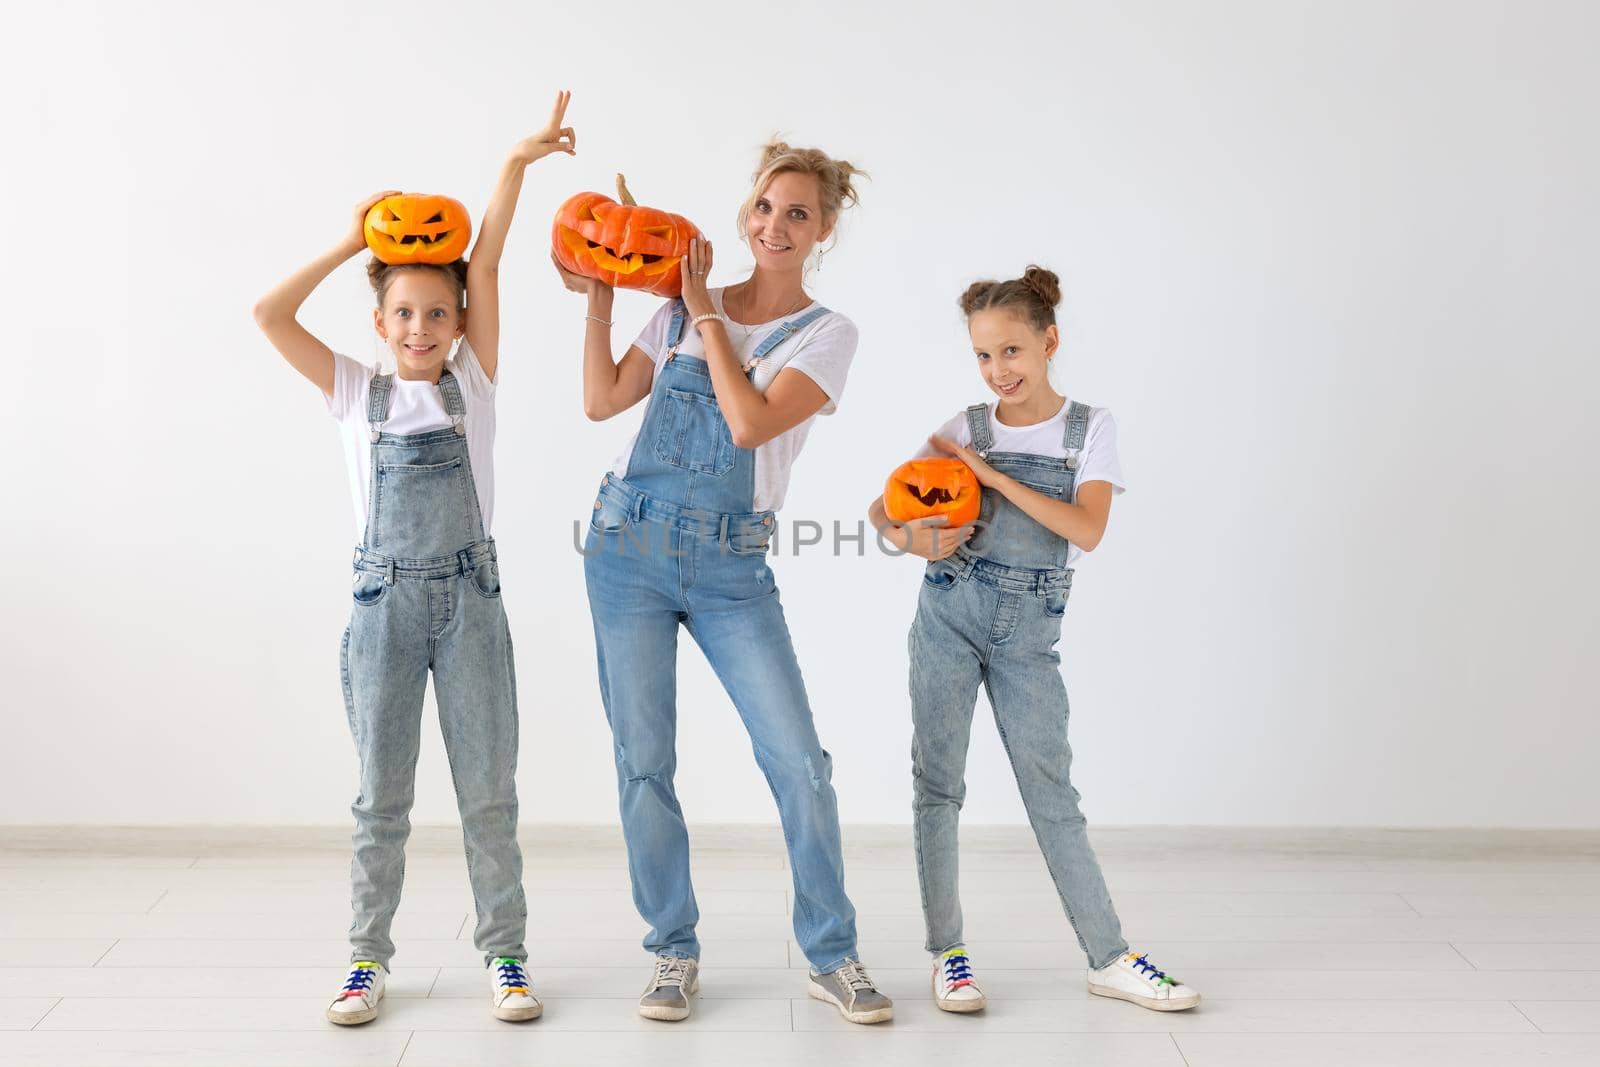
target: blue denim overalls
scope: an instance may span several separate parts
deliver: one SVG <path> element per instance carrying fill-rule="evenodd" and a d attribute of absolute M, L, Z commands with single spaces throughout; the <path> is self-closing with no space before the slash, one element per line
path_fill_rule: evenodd
<path fill-rule="evenodd" d="M 389 929 L 401 895 L 425 686 L 432 671 L 440 725 L 456 792 L 477 916 L 474 943 L 488 961 L 500 955 L 525 960 L 526 907 L 520 850 L 516 838 L 518 729 L 512 644 L 502 603 L 494 543 L 485 534 L 468 455 L 459 382 L 445 369 L 437 384 L 455 428 L 410 435 L 385 434 L 393 378 L 375 375 L 370 384 L 368 410 L 373 442 L 365 543 L 356 549 L 352 615 L 341 650 L 341 672 L 348 715 L 360 762 L 360 793 L 352 808 L 356 821 L 352 875 L 352 960 L 372 960 L 388 967 L 394 948 Z"/>
<path fill-rule="evenodd" d="M 674 788 L 678 627 L 684 626 L 706 655 L 745 724 L 757 761 L 775 796 L 793 871 L 795 938 L 816 972 L 827 973 L 856 956 L 855 911 L 844 891 L 840 834 L 829 757 L 818 739 L 773 575 L 765 559 L 775 520 L 772 511 L 754 512 L 755 450 L 735 447 L 713 391 L 707 362 L 675 352 L 685 327 L 685 308 L 676 303 L 668 335 L 669 354 L 656 370 L 647 410 L 623 478 L 611 473 L 601 483 L 583 553 L 596 639 L 601 695 L 613 734 L 621 813 L 636 907 L 651 928 L 643 944 L 650 952 L 698 959 L 697 906 L 690 879 L 688 834 Z M 795 332 L 827 311 L 818 305 L 776 328 L 753 353 L 746 371 Z"/>
<path fill-rule="evenodd" d="M 957 831 L 972 718 L 979 684 L 984 685 L 1031 823 L 1067 915 L 1093 969 L 1109 964 L 1127 949 L 1070 780 L 1071 751 L 1067 738 L 1068 702 L 1056 649 L 1073 573 L 1066 565 L 1069 544 L 994 491 L 984 488 L 979 526 L 971 540 L 946 559 L 928 563 L 909 640 L 912 707 L 915 844 L 929 952 L 941 952 L 964 941 L 958 890 Z M 974 448 L 997 470 L 1050 497 L 1071 502 L 1091 408 L 1073 402 L 1066 421 L 1064 460 L 1038 454 L 993 452 L 986 404 L 966 410 Z"/>

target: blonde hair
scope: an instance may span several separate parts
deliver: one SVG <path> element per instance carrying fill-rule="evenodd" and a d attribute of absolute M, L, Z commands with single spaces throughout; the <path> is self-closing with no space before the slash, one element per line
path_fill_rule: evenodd
<path fill-rule="evenodd" d="M 367 273 L 370 284 L 377 298 L 378 306 L 382 308 L 390 287 L 401 272 L 421 270 L 437 272 L 453 292 L 458 312 L 466 307 L 467 260 L 460 258 L 447 264 L 386 264 L 373 255 L 367 265 Z"/>
<path fill-rule="evenodd" d="M 834 159 L 817 148 L 795 148 L 775 138 L 764 146 L 753 180 L 751 193 L 738 211 L 737 230 L 743 239 L 750 212 L 775 177 L 783 173 L 811 174 L 817 178 L 823 227 L 825 231 L 831 230 L 844 208 L 858 203 L 860 198 L 853 179 L 857 176 L 867 177 L 866 173 L 847 161 Z"/>
<path fill-rule="evenodd" d="M 1021 278 L 1003 281 L 987 280 L 972 283 L 962 294 L 958 302 L 963 314 L 969 319 L 977 311 L 995 308 L 1009 308 L 1017 312 L 1036 332 L 1041 333 L 1056 323 L 1055 308 L 1062 296 L 1058 276 L 1053 272 L 1036 265 L 1029 265 Z"/>

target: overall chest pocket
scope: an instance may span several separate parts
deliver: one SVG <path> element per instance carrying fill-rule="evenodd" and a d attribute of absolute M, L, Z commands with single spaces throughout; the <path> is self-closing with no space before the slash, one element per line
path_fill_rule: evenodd
<path fill-rule="evenodd" d="M 735 450 L 727 425 L 713 397 L 685 390 L 667 388 L 661 398 L 662 406 L 659 424 L 653 448 L 658 460 L 678 467 L 712 475 L 723 475 L 734 466 Z"/>

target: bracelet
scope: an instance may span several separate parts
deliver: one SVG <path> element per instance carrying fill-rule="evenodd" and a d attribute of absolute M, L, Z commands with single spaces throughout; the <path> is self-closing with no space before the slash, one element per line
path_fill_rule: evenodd
<path fill-rule="evenodd" d="M 596 322 L 609 328 L 613 325 L 613 322 L 609 320 L 605 320 L 592 315 L 586 315 L 587 320 Z"/>
<path fill-rule="evenodd" d="M 714 319 L 721 321 L 723 316 L 715 312 L 710 312 L 694 317 L 691 321 L 691 325 L 696 326 L 703 321 Z"/>

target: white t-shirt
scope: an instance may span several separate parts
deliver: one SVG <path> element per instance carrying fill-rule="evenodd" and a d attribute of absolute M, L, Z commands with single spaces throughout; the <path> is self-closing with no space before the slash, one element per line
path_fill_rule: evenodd
<path fill-rule="evenodd" d="M 346 356 L 335 354 L 335 388 L 327 410 L 341 424 L 359 543 L 365 534 L 372 455 L 368 411 L 369 384 L 378 370 Z M 458 382 L 465 409 L 464 422 L 469 460 L 487 537 L 492 527 L 494 495 L 493 446 L 496 426 L 494 402 L 496 383 L 485 375 L 474 353 L 464 338 L 445 364 Z M 437 384 L 403 379 L 396 375 L 391 386 L 388 419 L 381 428 L 385 433 L 407 435 L 451 428 L 454 424 L 446 409 Z"/>
<path fill-rule="evenodd" d="M 786 368 L 803 372 L 828 395 L 818 414 L 833 414 L 844 391 L 847 374 L 857 346 L 858 332 L 853 322 L 839 312 L 829 311 L 784 340 L 761 361 L 752 380 L 756 389 L 764 394 L 780 371 Z M 783 505 L 792 467 L 817 416 L 813 416 L 756 448 L 753 511 L 778 510 Z M 762 324 L 744 325 L 727 318 L 722 301 L 722 288 L 708 290 L 714 308 L 723 315 L 734 351 L 742 363 L 779 324 L 806 315 L 812 306 Z M 652 359 L 658 372 L 666 355 L 666 342 L 674 301 L 666 301 L 645 326 L 633 343 Z M 705 359 L 703 340 L 686 315 L 678 353 Z M 612 472 L 625 478 L 637 435 L 636 430 L 612 465 Z"/>
<path fill-rule="evenodd" d="M 1009 426 L 998 422 L 995 416 L 997 400 L 986 404 L 992 451 L 1030 453 L 1060 459 L 1066 457 L 1065 438 L 1067 418 L 1072 400 L 1064 401 L 1058 413 L 1046 420 L 1026 426 Z M 1125 490 L 1117 448 L 1116 424 L 1109 409 L 1091 407 L 1084 445 L 1074 486 L 1073 503 L 1079 489 L 1085 482 L 1104 481 L 1112 484 L 1114 497 Z M 971 447 L 973 441 L 965 410 L 940 426 L 936 433 L 962 447 Z M 1067 566 L 1074 566 L 1084 553 L 1074 545 L 1069 548 Z M 940 454 L 925 441 L 918 457 Z"/>

